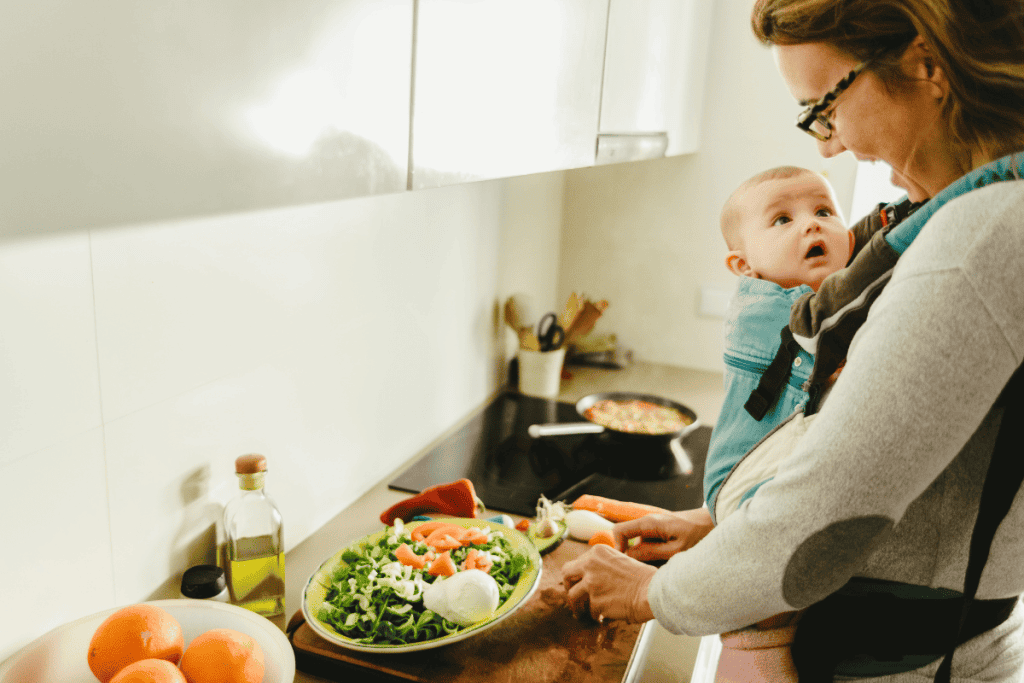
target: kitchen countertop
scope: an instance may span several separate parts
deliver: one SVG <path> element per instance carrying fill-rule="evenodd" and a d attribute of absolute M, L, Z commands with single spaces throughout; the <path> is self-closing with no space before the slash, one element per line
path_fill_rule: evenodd
<path fill-rule="evenodd" d="M 713 426 L 722 402 L 722 373 L 637 362 L 628 368 L 619 370 L 569 365 L 572 378 L 562 382 L 559 401 L 574 402 L 588 394 L 609 391 L 633 391 L 663 396 L 688 406 L 696 412 L 701 423 Z M 408 493 L 388 489 L 387 483 L 419 458 L 430 448 L 431 444 L 381 480 L 361 497 L 286 554 L 286 615 L 272 620 L 283 629 L 287 620 L 300 608 L 302 591 L 309 576 L 344 543 L 380 530 L 379 513 L 393 504 L 408 497 Z M 671 635 L 655 623 L 644 673 L 639 679 L 649 683 L 689 679 L 699 639 Z M 324 683 L 327 679 L 296 671 L 296 683 Z M 460 427 L 461 422 L 439 437 L 435 443 Z"/>

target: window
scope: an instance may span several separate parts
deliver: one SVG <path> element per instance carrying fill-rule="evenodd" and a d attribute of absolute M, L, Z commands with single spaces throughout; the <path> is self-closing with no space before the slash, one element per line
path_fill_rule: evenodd
<path fill-rule="evenodd" d="M 869 212 L 880 202 L 888 203 L 901 198 L 907 194 L 903 188 L 892 185 L 890 181 L 891 169 L 888 165 L 880 162 L 865 162 L 858 162 L 854 186 L 851 213 L 848 218 L 851 224 L 859 220 Z"/>

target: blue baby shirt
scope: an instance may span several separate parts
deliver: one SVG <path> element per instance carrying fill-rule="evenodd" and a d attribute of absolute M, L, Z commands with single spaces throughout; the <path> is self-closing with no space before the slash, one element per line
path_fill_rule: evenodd
<path fill-rule="evenodd" d="M 728 309 L 724 326 L 725 340 L 724 401 L 711 437 L 704 475 L 704 496 L 713 519 L 715 500 L 722 484 L 729 473 L 751 448 L 806 401 L 808 396 L 802 385 L 810 378 L 814 358 L 804 350 L 800 350 L 793 362 L 787 384 L 776 402 L 759 422 L 745 410 L 744 405 L 778 351 L 781 342 L 780 331 L 789 324 L 791 306 L 801 296 L 814 290 L 805 285 L 787 289 L 767 280 L 741 277 Z M 754 494 L 759 484 L 744 495 L 744 499 Z"/>

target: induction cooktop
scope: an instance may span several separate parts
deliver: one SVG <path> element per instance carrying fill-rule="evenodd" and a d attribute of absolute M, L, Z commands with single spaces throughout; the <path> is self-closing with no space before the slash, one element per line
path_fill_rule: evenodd
<path fill-rule="evenodd" d="M 541 493 L 549 499 L 570 502 L 585 493 L 676 510 L 697 508 L 703 504 L 702 481 L 711 427 L 699 426 L 684 437 L 682 445 L 693 464 L 693 472 L 684 475 L 668 446 L 668 440 L 617 436 L 608 433 L 531 438 L 526 430 L 533 424 L 582 421 L 573 404 L 504 392 L 388 484 L 390 488 L 416 494 L 428 487 L 466 477 L 473 482 L 477 494 L 488 509 L 533 517 Z"/>

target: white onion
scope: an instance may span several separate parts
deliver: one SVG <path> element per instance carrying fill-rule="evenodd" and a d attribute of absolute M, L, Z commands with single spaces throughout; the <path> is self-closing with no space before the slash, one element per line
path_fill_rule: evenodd
<path fill-rule="evenodd" d="M 565 519 L 568 529 L 570 535 L 574 538 L 581 541 L 589 541 L 596 531 L 606 530 L 612 530 L 614 523 L 594 512 L 585 510 L 571 510 L 566 514 Z"/>

